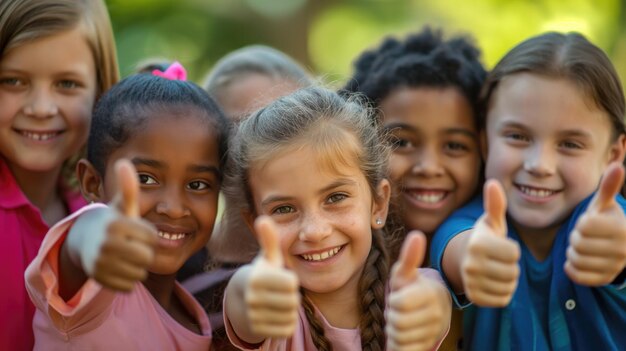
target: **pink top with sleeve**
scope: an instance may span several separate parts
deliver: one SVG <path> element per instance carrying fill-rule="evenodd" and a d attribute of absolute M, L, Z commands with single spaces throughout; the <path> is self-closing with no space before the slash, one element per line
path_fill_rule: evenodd
<path fill-rule="evenodd" d="M 33 350 L 33 341 L 32 322 L 35 308 L 29 298 L 24 285 L 24 271 L 37 254 L 45 234 L 50 229 L 42 218 L 40 211 L 26 198 L 4 160 L 0 155 L 0 267 L 0 281 L 3 285 L 0 291 L 0 350 L 9 350 L 14 351 Z M 71 214 L 87 204 L 78 191 L 62 191 L 67 209 Z"/>
<path fill-rule="evenodd" d="M 233 345 L 242 350 L 285 351 L 317 351 L 312 339 L 310 328 L 304 309 L 300 307 L 298 312 L 299 316 L 298 320 L 298 324 L 292 337 L 285 339 L 276 339 L 268 338 L 259 346 L 249 344 L 238 338 L 224 310 L 225 326 L 228 337 Z M 352 329 L 344 329 L 333 327 L 328 322 L 314 305 L 317 318 L 321 321 L 324 329 L 324 334 L 332 345 L 334 351 L 362 351 L 361 344 L 360 332 L 358 328 Z M 429 268 L 419 268 L 420 274 L 444 284 L 440 275 L 436 270 Z M 446 333 L 432 350 L 437 350 L 447 335 L 447 330 Z M 226 306 L 226 302 L 222 305 Z"/>
<path fill-rule="evenodd" d="M 209 350 L 211 343 L 211 328 L 205 312 L 192 296 L 176 283 L 174 293 L 196 320 L 203 335 L 194 333 L 181 325 L 166 312 L 141 283 L 137 283 L 133 291 L 129 293 L 119 293 L 102 287 L 92 279 L 87 280 L 81 289 L 67 303 L 58 294 L 58 261 L 60 249 L 72 224 L 81 213 L 105 205 L 95 204 L 86 207 L 55 225 L 46 236 L 39 253 L 26 270 L 26 287 L 37 309 L 33 323 L 35 338 L 35 350 L 112 350 L 116 351 L 137 350 Z"/>

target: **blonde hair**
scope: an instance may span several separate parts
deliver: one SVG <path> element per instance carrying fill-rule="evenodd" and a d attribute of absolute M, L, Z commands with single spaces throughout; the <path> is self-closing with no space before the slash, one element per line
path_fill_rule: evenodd
<path fill-rule="evenodd" d="M 255 113 L 242 122 L 232 141 L 224 186 L 225 195 L 231 199 L 233 204 L 241 204 L 241 209 L 230 209 L 238 212 L 245 211 L 255 214 L 249 181 L 251 168 L 261 165 L 279 154 L 296 150 L 300 147 L 312 147 L 320 157 L 323 166 L 333 168 L 340 164 L 352 166 L 357 165 L 367 180 L 373 197 L 378 196 L 377 187 L 387 174 L 387 162 L 390 150 L 389 145 L 372 110 L 367 108 L 355 97 L 346 99 L 331 91 L 318 87 L 308 87 L 279 99 Z M 389 264 L 382 233 L 373 230 L 373 242 L 359 283 L 360 319 L 361 339 L 363 350 L 383 350 L 385 346 L 384 324 L 385 286 L 388 278 Z M 310 304 L 305 298 L 303 303 L 315 345 L 319 350 L 331 350 L 332 346 L 324 335 L 324 331 L 316 317 Z"/>
<path fill-rule="evenodd" d="M 0 5 L 0 61 L 9 50 L 38 39 L 47 37 L 82 26 L 85 37 L 92 52 L 96 69 L 97 87 L 96 100 L 115 83 L 119 80 L 118 66 L 114 38 L 111 24 L 107 9 L 102 0 L 1 0 Z M 62 176 L 69 186 L 75 187 L 77 183 L 74 174 L 75 164 L 84 153 L 84 149 L 66 161 L 63 168 Z"/>

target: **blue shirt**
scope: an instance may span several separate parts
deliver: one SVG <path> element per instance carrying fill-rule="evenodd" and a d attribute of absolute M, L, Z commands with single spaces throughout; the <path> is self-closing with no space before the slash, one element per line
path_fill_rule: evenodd
<path fill-rule="evenodd" d="M 626 285 L 622 274 L 618 283 L 596 288 L 579 285 L 569 279 L 563 270 L 570 234 L 579 216 L 583 213 L 591 200 L 591 196 L 578 205 L 558 230 L 549 256 L 544 262 L 537 262 L 524 245 L 511 225 L 508 226 L 508 236 L 519 242 L 521 247 L 520 274 L 518 286 L 509 305 L 503 308 L 488 308 L 471 306 L 460 296 L 452 294 L 456 304 L 462 308 L 468 307 L 464 314 L 464 345 L 467 350 L 626 350 Z M 438 229 L 431 244 L 431 256 L 433 264 L 446 279 L 441 267 L 444 250 L 450 240 L 458 234 L 471 228 L 484 211 L 482 197 L 478 197 L 451 215 Z M 626 201 L 621 195 L 615 198 L 626 213 Z"/>

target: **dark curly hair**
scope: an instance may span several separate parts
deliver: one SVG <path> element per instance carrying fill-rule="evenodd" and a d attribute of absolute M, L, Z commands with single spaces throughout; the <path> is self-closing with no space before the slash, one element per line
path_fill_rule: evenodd
<path fill-rule="evenodd" d="M 420 33 L 410 35 L 403 41 L 390 37 L 385 38 L 379 47 L 363 52 L 354 63 L 354 73 L 340 93 L 347 94 L 356 92 L 365 95 L 373 106 L 378 106 L 383 99 L 396 89 L 404 87 L 414 88 L 427 87 L 443 88 L 456 87 L 468 100 L 477 116 L 479 109 L 478 104 L 480 89 L 486 77 L 486 71 L 480 60 L 480 51 L 468 36 L 457 36 L 445 41 L 441 30 L 435 30 L 426 26 Z"/>

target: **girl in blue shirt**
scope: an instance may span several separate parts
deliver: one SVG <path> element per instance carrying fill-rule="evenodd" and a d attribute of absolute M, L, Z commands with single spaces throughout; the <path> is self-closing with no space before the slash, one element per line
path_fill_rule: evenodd
<path fill-rule="evenodd" d="M 483 196 L 453 214 L 438 230 L 431 247 L 433 262 L 442 272 L 454 291 L 459 305 L 466 298 L 475 305 L 466 315 L 466 346 L 476 350 L 623 350 L 626 346 L 626 291 L 623 287 L 626 258 L 626 202 L 619 194 L 624 178 L 623 162 L 626 148 L 626 134 L 623 120 L 625 105 L 621 84 L 612 64 L 602 51 L 579 34 L 546 33 L 526 40 L 510 51 L 488 75 L 482 94 L 485 109 L 481 125 L 482 147 L 486 162 L 485 174 L 488 179 Z"/>

